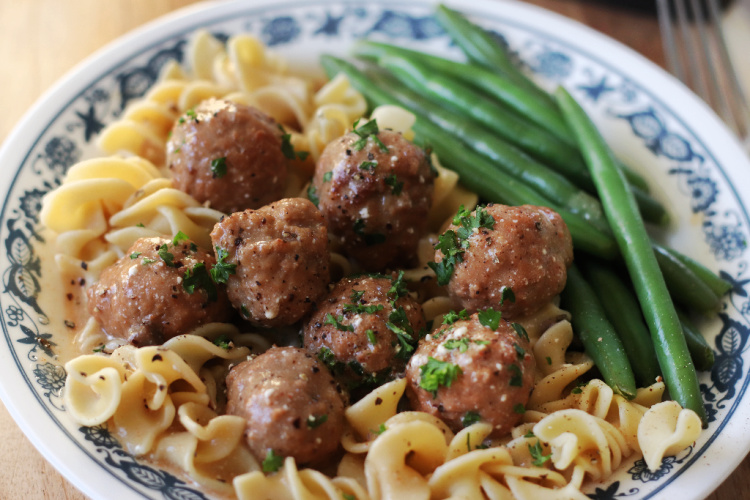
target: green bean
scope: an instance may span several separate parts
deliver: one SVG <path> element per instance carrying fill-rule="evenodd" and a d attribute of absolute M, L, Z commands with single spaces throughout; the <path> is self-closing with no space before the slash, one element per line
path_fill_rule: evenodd
<path fill-rule="evenodd" d="M 498 169 L 532 187 L 560 206 L 583 217 L 600 230 L 606 230 L 606 222 L 603 216 L 600 203 L 595 197 L 578 188 L 563 176 L 543 165 L 516 148 L 487 131 L 482 126 L 430 105 L 419 95 L 400 86 L 396 88 L 392 86 L 387 90 L 401 105 L 425 118 L 448 133 L 458 138 L 466 145 L 495 164 Z"/>
<path fill-rule="evenodd" d="M 579 216 L 561 208 L 540 193 L 512 177 L 500 175 L 494 165 L 482 156 L 465 147 L 463 143 L 418 114 L 414 129 L 420 142 L 433 148 L 445 165 L 458 173 L 463 184 L 487 200 L 512 205 L 530 204 L 547 206 L 556 210 L 563 217 L 570 231 L 576 248 L 607 259 L 613 259 L 618 252 L 612 236 L 597 230 L 590 223 Z M 323 56 L 320 61 L 324 69 L 331 78 L 339 73 L 344 73 L 349 79 L 352 85 L 360 91 L 373 106 L 398 102 L 393 96 L 383 90 L 385 84 L 366 75 L 353 65 L 343 60 L 330 56 Z"/>
<path fill-rule="evenodd" d="M 707 371 L 711 369 L 714 363 L 715 359 L 713 351 L 703 336 L 687 315 L 682 311 L 678 310 L 678 316 L 681 323 L 688 347 L 697 370 L 703 371 Z"/>
<path fill-rule="evenodd" d="M 700 263 L 689 257 L 673 249 L 665 248 L 666 251 L 681 262 L 688 268 L 704 283 L 710 288 L 717 297 L 722 297 L 732 289 L 732 283 L 722 278 Z"/>
<path fill-rule="evenodd" d="M 436 19 L 471 61 L 491 69 L 498 71 L 518 85 L 535 94 L 538 99 L 548 100 L 551 104 L 555 104 L 550 96 L 518 70 L 505 52 L 494 38 L 482 28 L 468 21 L 464 16 L 442 5 L 438 5 L 435 15 Z"/>
<path fill-rule="evenodd" d="M 718 311 L 722 302 L 720 297 L 688 267 L 672 253 L 660 245 L 653 243 L 652 245 L 658 262 L 673 300 L 688 310 L 693 310 L 708 314 Z"/>
<path fill-rule="evenodd" d="M 577 146 L 575 141 L 556 104 L 537 98 L 536 94 L 487 69 L 458 62 L 388 44 L 363 40 L 354 46 L 354 54 L 359 57 L 378 60 L 384 57 L 396 57 L 410 61 L 420 61 L 430 67 L 435 74 L 439 73 L 477 89 L 491 96 L 511 109 L 518 115 L 524 117 L 538 126 L 546 130 L 565 143 Z M 643 191 L 644 194 L 649 192 L 649 185 L 644 178 L 623 164 L 618 163 L 631 184 Z"/>
<path fill-rule="evenodd" d="M 621 340 L 637 380 L 641 387 L 649 386 L 654 383 L 660 374 L 658 362 L 649 331 L 644 321 L 637 299 L 629 288 L 612 269 L 611 265 L 605 265 L 592 259 L 586 259 L 581 265 L 582 272 L 596 295 L 600 300 L 607 317 L 611 322 Z"/>
<path fill-rule="evenodd" d="M 597 294 L 589 285 L 574 264 L 568 270 L 566 286 L 561 295 L 561 306 L 571 314 L 574 331 L 583 344 L 586 352 L 593 360 L 601 373 L 604 380 L 614 391 L 627 399 L 633 399 L 636 394 L 636 386 L 634 374 L 624 347 L 613 326 L 609 321 Z"/>
<path fill-rule="evenodd" d="M 565 117 L 577 137 L 617 242 L 626 264 L 650 332 L 661 370 L 672 397 L 685 408 L 695 411 L 706 426 L 707 416 L 701 396 L 697 375 L 688 349 L 676 311 L 657 261 L 642 219 L 637 209 L 634 198 L 605 141 L 585 112 L 566 90 L 561 87 L 555 93 Z"/>

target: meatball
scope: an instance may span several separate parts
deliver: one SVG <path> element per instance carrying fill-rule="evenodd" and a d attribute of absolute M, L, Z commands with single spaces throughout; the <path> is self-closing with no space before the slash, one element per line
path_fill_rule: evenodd
<path fill-rule="evenodd" d="M 319 200 L 319 208 L 325 217 L 330 231 L 342 246 L 346 255 L 355 259 L 367 270 L 380 271 L 393 266 L 409 264 L 414 257 L 418 241 L 426 226 L 433 190 L 433 174 L 425 152 L 405 139 L 398 133 L 388 130 L 371 133 L 363 132 L 365 125 L 328 144 L 318 161 L 311 188 Z"/>
<path fill-rule="evenodd" d="M 245 318 L 254 324 L 265 327 L 274 327 L 291 325 L 309 313 L 319 299 L 325 294 L 329 280 L 329 255 L 327 230 L 322 215 L 309 200 L 298 198 L 280 200 L 259 209 L 235 213 L 216 224 L 211 234 L 218 260 L 235 266 L 235 274 L 229 275 L 226 281 L 229 299 Z"/>
<path fill-rule="evenodd" d="M 319 356 L 345 385 L 351 389 L 361 386 L 368 387 L 382 383 L 402 372 L 425 325 L 421 305 L 408 295 L 401 276 L 394 280 L 387 277 L 366 276 L 355 278 L 346 278 L 337 283 L 305 325 L 303 331 L 304 346 Z"/>
<path fill-rule="evenodd" d="M 535 364 L 525 332 L 518 333 L 510 323 L 496 315 L 497 327 L 493 329 L 492 319 L 482 318 L 475 313 L 466 320 L 457 321 L 423 340 L 407 366 L 407 396 L 413 409 L 429 413 L 441 419 L 455 431 L 478 419 L 493 425 L 493 436 L 499 437 L 505 434 L 520 421 L 533 387 Z"/>
<path fill-rule="evenodd" d="M 251 360 L 243 362 L 232 368 L 227 378 L 227 413 L 243 417 L 247 422 L 245 437 L 250 449 L 259 460 L 263 460 L 269 452 L 285 457 L 292 456 L 298 465 L 322 466 L 337 453 L 344 426 L 344 410 L 348 399 L 326 368 L 321 365 L 312 355 L 301 349 L 293 347 L 274 347 Z"/>
<path fill-rule="evenodd" d="M 441 262 L 448 257 L 442 271 L 455 267 L 448 283 L 448 291 L 456 307 L 473 312 L 492 307 L 503 311 L 505 317 L 510 319 L 529 315 L 537 311 L 563 290 L 567 277 L 567 269 L 573 261 L 572 240 L 566 224 L 556 212 L 548 208 L 528 205 L 514 207 L 491 204 L 484 208 L 480 207 L 472 213 L 459 213 L 441 239 L 447 239 L 436 247 L 436 270 L 441 270 Z M 450 234 L 455 237 L 452 243 L 447 241 Z"/>
<path fill-rule="evenodd" d="M 227 213 L 263 206 L 282 197 L 287 177 L 287 164 L 282 148 L 283 133 L 274 120 L 255 108 L 227 101 L 212 98 L 203 102 L 194 109 L 189 111 L 175 123 L 167 147 L 167 163 L 172 173 L 174 186 L 192 196 L 201 203 L 209 202 L 211 207 Z"/>
<path fill-rule="evenodd" d="M 232 311 L 224 290 L 215 286 L 209 275 L 215 263 L 213 255 L 198 247 L 189 240 L 170 239 L 156 237 L 139 239 L 131 246 L 126 255 L 102 271 L 99 281 L 88 289 L 88 311 L 108 335 L 125 340 L 136 346 L 157 345 L 175 336 L 187 333 L 201 325 L 213 322 L 225 322 L 231 319 Z"/>

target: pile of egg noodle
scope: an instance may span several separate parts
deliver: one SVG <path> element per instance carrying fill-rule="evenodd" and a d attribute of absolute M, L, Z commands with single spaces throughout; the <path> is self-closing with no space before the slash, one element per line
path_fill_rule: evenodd
<path fill-rule="evenodd" d="M 639 391 L 635 399 L 629 402 L 596 378 L 572 393 L 569 387 L 594 366 L 585 354 L 567 350 L 574 336 L 566 313 L 552 304 L 521 322 L 529 333 L 537 363 L 537 381 L 521 422 L 503 440 L 489 439 L 491 426 L 480 421 L 454 434 L 441 420 L 422 412 L 397 412 L 397 404 L 406 387 L 404 378 L 386 383 L 346 410 L 347 427 L 341 444 L 345 454 L 331 476 L 312 469 L 299 469 L 290 457 L 276 473 L 266 474 L 243 442 L 244 419 L 223 414 L 224 381 L 230 367 L 271 347 L 268 340 L 256 333 L 241 332 L 229 324 L 210 324 L 156 346 L 137 348 L 116 343 L 90 318 L 74 339 L 79 352 L 91 353 L 95 346 L 108 345 L 112 354 L 83 354 L 68 361 L 64 397 L 68 415 L 86 427 L 105 424 L 130 453 L 158 460 L 181 470 L 207 492 L 236 498 L 321 499 L 407 499 L 472 498 L 509 499 L 588 499 L 581 491 L 587 480 L 605 481 L 627 460 L 642 455 L 651 470 L 659 468 L 662 458 L 682 451 L 695 441 L 702 427 L 697 415 L 672 401 L 662 401 L 664 386 L 660 381 Z M 102 132 L 98 145 L 110 156 L 83 161 L 71 167 L 61 186 L 44 199 L 41 223 L 56 234 L 56 264 L 62 275 L 78 272 L 84 260 L 92 278 L 123 255 L 136 239 L 182 232 L 204 247 L 210 249 L 209 231 L 224 214 L 203 205 L 172 186 L 165 166 L 166 143 L 174 120 L 206 98 L 223 98 L 257 107 L 288 127 L 296 151 L 310 151 L 311 161 L 294 163 L 285 195 L 300 196 L 313 173 L 314 163 L 327 143 L 347 132 L 366 111 L 365 100 L 342 75 L 321 85 L 290 73 L 284 60 L 249 35 L 236 35 L 223 44 L 206 32 L 196 32 L 187 48 L 188 70 L 169 62 L 152 89 Z M 433 273 L 426 264 L 432 257 L 436 234 L 459 206 L 474 207 L 478 197 L 457 184 L 457 174 L 444 168 L 433 158 L 438 171 L 428 233 L 419 244 L 419 267 L 405 271 L 406 278 L 415 282 Z M 414 116 L 398 107 L 377 108 L 371 116 L 383 128 L 400 129 L 408 138 Z M 451 304 L 445 295 L 422 297 L 425 317 L 439 325 Z M 343 277 L 353 271 L 348 261 L 333 249 L 331 257 L 333 271 Z M 536 466 L 533 447 L 550 458 Z M 218 347 L 213 341 L 222 336 L 231 348 Z"/>

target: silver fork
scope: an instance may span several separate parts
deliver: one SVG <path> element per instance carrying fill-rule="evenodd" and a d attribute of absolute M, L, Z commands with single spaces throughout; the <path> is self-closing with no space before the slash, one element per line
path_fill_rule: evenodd
<path fill-rule="evenodd" d="M 723 31 L 720 11 L 717 0 L 656 0 L 660 27 L 668 66 L 671 72 L 707 102 L 742 141 L 746 149 L 750 151 L 750 108 L 736 72 L 729 56 Z"/>

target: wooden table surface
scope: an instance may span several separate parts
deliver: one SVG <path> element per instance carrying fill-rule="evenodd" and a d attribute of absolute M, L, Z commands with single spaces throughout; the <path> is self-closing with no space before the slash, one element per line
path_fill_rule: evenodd
<path fill-rule="evenodd" d="M 4 140 L 23 114 L 46 89 L 77 63 L 109 41 L 150 20 L 171 11 L 196 2 L 188 0 L 0 0 L 0 111 L 0 141 Z M 4 405 L 0 402 L 0 440 L 2 451 L 0 455 L 0 500 L 79 500 L 87 498 L 50 466 L 25 437 L 10 416 Z M 609 35 L 663 66 L 664 58 L 659 37 L 658 25 L 653 15 L 614 8 L 601 3 L 573 0 L 532 0 L 531 2 L 577 20 Z M 713 500 L 750 498 L 750 458 L 746 458 L 735 472 L 708 499 Z"/>

